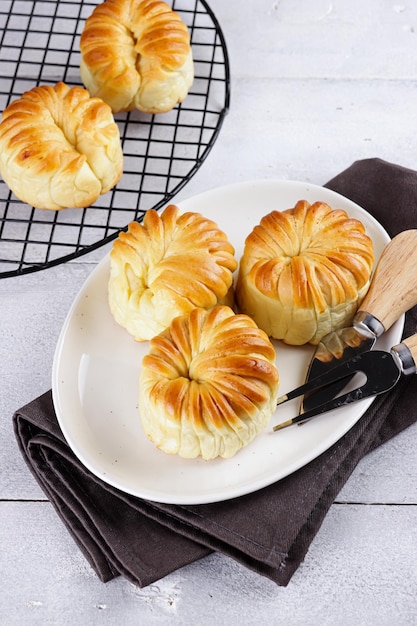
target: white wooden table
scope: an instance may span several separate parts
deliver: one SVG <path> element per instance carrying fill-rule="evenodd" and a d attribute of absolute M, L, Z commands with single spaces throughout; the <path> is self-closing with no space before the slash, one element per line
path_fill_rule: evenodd
<path fill-rule="evenodd" d="M 0 624 L 69 624 L 211 624 L 360 625 L 417 624 L 417 424 L 362 460 L 334 503 L 307 556 L 287 588 L 281 588 L 218 553 L 174 573 L 142 590 L 120 578 L 102 585 L 87 564 L 24 464 L 16 445 L 11 422 L 13 411 L 50 388 L 52 359 L 58 334 L 74 296 L 107 248 L 103 248 L 76 261 L 30 275 L 0 280 L 0 458 Z M 261 178 L 291 179 L 323 184 L 356 160 L 374 156 L 417 169 L 416 135 L 417 103 L 417 3 L 391 0 L 244 0 L 209 0 L 227 39 L 232 75 L 231 108 L 217 142 L 206 162 L 176 199 L 188 197 L 218 185 Z"/>

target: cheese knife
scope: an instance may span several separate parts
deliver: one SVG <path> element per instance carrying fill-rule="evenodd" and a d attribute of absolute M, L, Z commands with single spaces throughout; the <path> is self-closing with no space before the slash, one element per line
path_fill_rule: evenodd
<path fill-rule="evenodd" d="M 386 331 L 407 311 L 417 303 L 417 229 L 401 231 L 390 241 L 384 249 L 378 262 L 368 291 L 353 319 L 352 326 L 334 331 L 325 336 L 318 345 L 308 370 L 306 382 L 326 373 L 334 367 L 349 359 L 372 349 L 377 339 Z M 326 402 L 337 395 L 347 382 L 341 380 L 318 391 L 304 395 L 299 412 L 303 413 Z"/>
<path fill-rule="evenodd" d="M 327 401 L 293 418 L 273 427 L 273 431 L 277 431 L 292 425 L 303 423 L 316 416 L 337 408 L 343 407 L 353 402 L 389 391 L 396 385 L 402 375 L 416 374 L 417 352 L 417 333 L 391 348 L 390 352 L 376 350 L 372 350 L 355 356 L 305 384 L 299 387 L 283 397 L 278 399 L 278 405 L 294 398 L 306 392 L 325 387 L 332 383 L 342 381 L 344 385 L 347 379 L 351 379 L 356 374 L 361 373 L 366 376 L 366 382 L 342 395 Z"/>

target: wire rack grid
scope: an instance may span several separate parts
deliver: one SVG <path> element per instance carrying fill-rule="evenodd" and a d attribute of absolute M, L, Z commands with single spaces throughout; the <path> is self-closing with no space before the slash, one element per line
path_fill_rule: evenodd
<path fill-rule="evenodd" d="M 150 115 L 136 111 L 115 115 L 121 138 L 124 157 L 124 173 L 119 183 L 109 192 L 100 197 L 94 205 L 84 209 L 68 209 L 57 211 L 35 209 L 17 199 L 0 178 L 0 278 L 33 272 L 76 258 L 111 241 L 132 221 L 141 221 L 149 208 L 161 209 L 188 182 L 204 162 L 217 138 L 230 103 L 230 72 L 226 43 L 218 21 L 205 0 L 173 0 L 171 4 L 189 28 L 193 52 L 195 76 L 193 86 L 184 102 L 166 114 Z M 80 57 L 79 40 L 86 19 L 100 0 L 0 0 L 0 110 L 4 110 L 9 103 L 37 85 L 64 82 L 71 86 L 82 85 L 79 72 Z"/>

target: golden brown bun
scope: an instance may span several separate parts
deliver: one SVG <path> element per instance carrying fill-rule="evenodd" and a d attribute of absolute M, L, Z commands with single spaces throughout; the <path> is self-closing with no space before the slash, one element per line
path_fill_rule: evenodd
<path fill-rule="evenodd" d="M 252 441 L 268 423 L 276 408 L 279 378 L 275 363 L 275 351 L 267 335 L 246 315 L 236 315 L 229 307 L 219 306 L 209 311 L 198 308 L 183 316 L 177 317 L 166 331 L 151 340 L 149 353 L 143 359 L 140 379 L 139 404 L 143 427 L 147 436 L 162 451 L 186 458 L 202 457 L 207 460 L 220 456 L 228 458 Z"/>
<path fill-rule="evenodd" d="M 109 304 L 115 320 L 139 341 L 149 339 L 167 328 L 175 316 L 183 314 L 195 307 L 211 308 L 230 296 L 233 280 L 233 273 L 237 267 L 234 250 L 227 237 L 214 222 L 197 213 L 188 212 L 181 215 L 177 206 L 169 205 L 160 216 L 155 210 L 147 210 L 142 224 L 134 222 L 129 225 L 127 232 L 122 232 L 114 244 L 110 256 L 111 267 L 109 285 Z"/>
<path fill-rule="evenodd" d="M 247 237 L 240 265 L 235 295 L 241 310 L 251 316 L 270 336 L 296 346 L 308 343 L 317 344 L 323 336 L 335 329 L 349 324 L 368 288 L 374 260 L 372 240 L 366 235 L 364 225 L 356 219 L 350 219 L 343 210 L 335 210 L 321 201 L 311 205 L 305 201 L 299 201 L 294 208 L 282 212 L 274 211 L 264 217 Z"/>
<path fill-rule="evenodd" d="M 61 82 L 53 86 L 46 85 L 33 88 L 8 106 L 3 112 L 0 127 L 0 171 L 4 180 L 18 198 L 37 208 L 57 210 L 72 207 L 79 208 L 89 206 L 116 184 L 122 175 L 123 157 L 118 128 L 114 121 L 110 107 L 98 98 L 91 98 L 86 90 L 80 87 L 70 87 Z"/>
<path fill-rule="evenodd" d="M 135 109 L 149 113 L 162 113 L 170 110 L 179 102 L 183 102 L 194 79 L 194 69 L 189 34 L 186 26 L 178 15 L 164 2 L 156 0 L 107 0 L 95 8 L 92 14 L 86 21 L 80 42 L 81 57 L 80 72 L 84 84 L 91 94 L 100 97 L 111 106 L 113 112 L 126 111 Z"/>

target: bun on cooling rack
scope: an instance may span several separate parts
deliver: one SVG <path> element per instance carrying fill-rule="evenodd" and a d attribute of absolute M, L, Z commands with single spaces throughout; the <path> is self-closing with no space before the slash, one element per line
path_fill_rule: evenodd
<path fill-rule="evenodd" d="M 185 313 L 196 307 L 210 308 L 220 303 L 231 303 L 233 299 L 233 273 L 237 267 L 234 250 L 226 235 L 218 228 L 217 224 L 198 213 L 188 212 L 181 215 L 178 207 L 170 204 L 160 216 L 155 210 L 147 210 L 142 224 L 133 221 L 126 232 L 121 232 L 110 253 L 110 275 L 108 291 L 110 308 L 115 320 L 139 341 L 148 340 L 168 327 L 174 317 Z"/>
<path fill-rule="evenodd" d="M 33 88 L 11 103 L 3 112 L 0 127 L 0 172 L 5 182 L 18 198 L 36 208 L 56 210 L 72 207 L 79 208 L 89 206 L 116 184 L 122 175 L 123 157 L 118 128 L 114 121 L 110 107 L 98 98 L 91 98 L 88 92 L 80 87 L 70 87 L 60 81 L 54 86 L 45 85 Z"/>
<path fill-rule="evenodd" d="M 293 345 L 316 344 L 329 332 L 349 324 L 368 288 L 374 260 L 372 239 L 365 233 L 365 227 L 359 220 L 349 218 L 345 211 L 333 209 L 321 201 L 311 205 L 306 201 L 299 201 L 294 208 L 282 212 L 274 211 L 264 217 L 247 237 L 239 269 L 235 295 L 240 309 L 249 315 L 272 337 Z"/>
<path fill-rule="evenodd" d="M 248 316 L 234 313 L 229 307 L 217 306 L 209 311 L 198 308 L 185 315 L 175 318 L 167 330 L 151 340 L 149 353 L 143 358 L 139 386 L 139 404 L 143 428 L 148 438 L 162 451 L 188 458 L 200 456 L 206 460 L 220 456 L 226 458 L 233 456 L 237 451 L 251 442 L 269 422 L 276 408 L 279 378 L 275 363 L 275 351 L 268 337 Z"/>
<path fill-rule="evenodd" d="M 81 59 L 80 70 L 82 81 L 91 94 L 100 97 L 111 106 L 113 112 L 127 111 L 135 109 L 149 113 L 160 113 L 169 111 L 178 103 L 184 100 L 193 81 L 194 69 L 188 30 L 178 14 L 165 3 L 158 0 L 107 0 L 98 6 L 86 21 L 80 40 Z"/>

